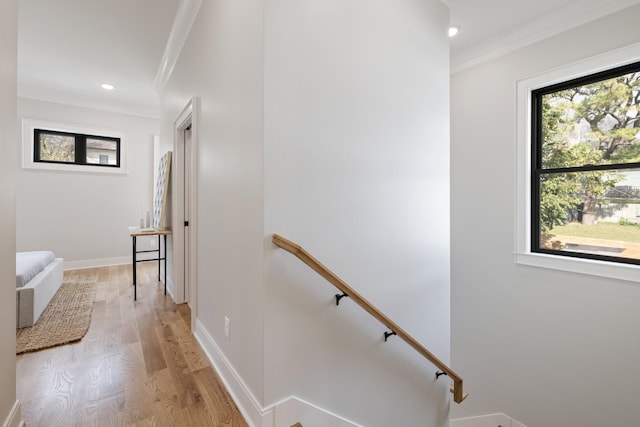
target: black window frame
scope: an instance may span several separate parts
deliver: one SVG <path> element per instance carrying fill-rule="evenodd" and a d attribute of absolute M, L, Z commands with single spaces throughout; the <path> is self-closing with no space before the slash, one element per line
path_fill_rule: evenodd
<path fill-rule="evenodd" d="M 540 210 L 541 196 L 541 176 L 560 173 L 581 172 L 609 170 L 640 169 L 640 162 L 592 165 L 587 164 L 578 167 L 542 168 L 542 147 L 543 141 L 542 122 L 543 96 L 560 91 L 613 78 L 634 72 L 640 72 L 640 61 L 594 73 L 533 90 L 531 92 L 531 174 L 530 178 L 531 198 L 531 230 L 530 249 L 532 253 L 538 253 L 556 255 L 566 257 L 596 260 L 626 264 L 640 265 L 640 259 L 625 258 L 607 255 L 568 251 L 543 247 L 540 246 L 541 230 L 541 214 Z"/>
<path fill-rule="evenodd" d="M 121 168 L 121 138 L 101 135 L 95 135 L 71 132 L 60 131 L 41 128 L 34 128 L 33 133 L 33 159 L 34 163 L 45 163 L 67 165 L 74 165 L 96 167 Z M 44 160 L 40 158 L 40 134 L 52 134 L 73 137 L 75 146 L 75 157 L 73 162 L 69 162 L 52 160 Z M 97 139 L 116 143 L 116 164 L 87 163 L 86 158 L 87 148 L 86 150 L 87 139 Z"/>

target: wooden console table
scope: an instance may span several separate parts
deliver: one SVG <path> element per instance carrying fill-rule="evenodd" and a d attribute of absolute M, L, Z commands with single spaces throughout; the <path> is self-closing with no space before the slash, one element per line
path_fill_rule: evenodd
<path fill-rule="evenodd" d="M 160 282 L 160 262 L 164 261 L 164 293 L 166 296 L 167 285 L 166 274 L 167 276 L 166 259 L 167 250 L 166 241 L 166 236 L 172 234 L 172 230 L 147 230 L 136 227 L 130 227 L 129 229 L 132 240 L 132 255 L 133 261 L 132 265 L 133 273 L 134 301 L 137 299 L 137 283 L 136 264 L 140 262 L 154 261 L 158 261 L 158 279 Z M 136 246 L 137 242 L 137 237 L 151 237 L 156 235 L 158 239 L 158 248 L 153 250 L 148 250 L 138 251 Z M 138 260 L 137 258 L 137 254 L 144 253 L 154 253 L 157 252 L 157 257 L 154 258 Z M 163 236 L 164 244 L 164 256 L 161 256 L 161 246 L 160 237 Z"/>

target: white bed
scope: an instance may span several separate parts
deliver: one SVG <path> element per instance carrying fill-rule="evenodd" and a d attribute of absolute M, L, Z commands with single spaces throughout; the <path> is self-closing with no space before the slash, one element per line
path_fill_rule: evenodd
<path fill-rule="evenodd" d="M 16 252 L 16 324 L 18 329 L 34 325 L 62 283 L 63 277 L 63 266 L 64 262 L 62 258 L 56 258 L 51 251 L 37 251 L 33 252 Z"/>

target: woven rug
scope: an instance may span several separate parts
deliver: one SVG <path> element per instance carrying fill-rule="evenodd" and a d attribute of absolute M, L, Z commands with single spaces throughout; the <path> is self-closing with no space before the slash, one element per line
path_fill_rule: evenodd
<path fill-rule="evenodd" d="M 80 340 L 86 333 L 89 327 L 96 293 L 94 283 L 63 283 L 41 315 L 34 326 L 25 328 L 17 329 L 16 336 L 16 354 L 26 353 L 60 345 Z"/>

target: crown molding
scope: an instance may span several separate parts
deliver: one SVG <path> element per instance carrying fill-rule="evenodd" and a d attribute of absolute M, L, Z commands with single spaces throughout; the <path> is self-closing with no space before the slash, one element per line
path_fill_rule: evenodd
<path fill-rule="evenodd" d="M 590 22 L 640 3 L 640 0 L 579 0 L 536 19 L 512 31 L 497 36 L 455 53 L 451 54 L 451 75 L 496 58 Z"/>
<path fill-rule="evenodd" d="M 160 109 L 159 105 L 149 105 L 137 104 L 124 101 L 118 101 L 102 102 L 93 98 L 80 96 L 58 91 L 52 91 L 41 88 L 35 88 L 19 86 L 17 95 L 18 99 L 30 100 L 87 109 L 152 119 L 156 120 L 160 118 Z"/>
<path fill-rule="evenodd" d="M 203 0 L 181 0 L 170 32 L 160 64 L 153 83 L 153 89 L 159 93 L 163 90 L 171 75 L 176 64 L 181 51 L 185 43 Z"/>

